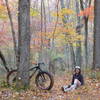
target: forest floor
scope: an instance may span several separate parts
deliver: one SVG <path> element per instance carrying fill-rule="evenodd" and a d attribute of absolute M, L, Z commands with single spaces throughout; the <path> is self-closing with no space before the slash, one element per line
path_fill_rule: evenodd
<path fill-rule="evenodd" d="M 60 76 L 62 75 L 55 76 L 54 82 L 55 81 L 53 88 L 51 89 L 53 90 L 47 91 L 41 91 L 36 88 L 35 85 L 30 88 L 29 90 L 25 91 L 18 92 L 14 90 L 15 89 L 1 87 L 0 90 L 0 100 L 100 100 L 100 81 L 95 79 L 91 79 L 88 77 L 85 78 L 85 85 L 73 91 L 65 93 L 62 92 L 61 89 L 62 86 L 70 83 L 71 79 L 70 81 L 71 76 L 68 74 L 69 75 L 64 75 Z"/>

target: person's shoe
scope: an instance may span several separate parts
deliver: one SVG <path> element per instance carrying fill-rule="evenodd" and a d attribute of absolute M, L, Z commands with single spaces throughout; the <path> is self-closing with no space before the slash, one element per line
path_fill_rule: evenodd
<path fill-rule="evenodd" d="M 68 85 L 68 88 L 72 87 L 70 86 L 72 85 Z"/>
<path fill-rule="evenodd" d="M 64 91 L 64 89 L 65 88 L 61 87 L 61 90 Z"/>
<path fill-rule="evenodd" d="M 65 87 L 61 87 L 61 89 L 63 92 L 64 93 L 65 93 L 64 88 Z"/>
<path fill-rule="evenodd" d="M 61 90 L 64 92 L 62 93 L 66 93 L 63 86 L 62 88 L 61 86 Z"/>

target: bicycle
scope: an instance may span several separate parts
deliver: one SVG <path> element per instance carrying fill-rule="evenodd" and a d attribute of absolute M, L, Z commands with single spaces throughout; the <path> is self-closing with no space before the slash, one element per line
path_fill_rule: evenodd
<path fill-rule="evenodd" d="M 36 72 L 38 72 L 35 78 L 35 83 L 38 88 L 44 90 L 49 90 L 53 87 L 54 81 L 53 77 L 49 72 L 45 71 L 42 70 L 40 66 L 45 63 L 39 63 L 37 64 L 36 65 L 36 66 L 29 69 L 29 72 L 33 71 L 32 72 L 31 76 L 30 74 L 30 79 L 34 76 Z M 7 78 L 7 83 L 10 87 L 13 83 L 15 83 L 17 79 L 16 75 L 17 77 L 17 68 L 16 70 L 12 70 L 8 73 Z"/>

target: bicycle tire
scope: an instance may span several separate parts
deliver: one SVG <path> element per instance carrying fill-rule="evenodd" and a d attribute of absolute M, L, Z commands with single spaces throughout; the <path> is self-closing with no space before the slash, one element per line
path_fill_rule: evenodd
<path fill-rule="evenodd" d="M 38 73 L 35 79 L 35 83 L 38 88 L 44 90 L 51 90 L 53 86 L 54 82 L 53 76 L 48 72 L 44 71 L 39 73 Z M 38 80 L 41 75 L 42 75 L 45 74 L 49 77 L 50 81 L 50 85 L 46 88 L 43 88 L 39 87 L 39 85 Z"/>
<path fill-rule="evenodd" d="M 10 71 L 7 75 L 7 83 L 10 87 L 11 86 L 10 82 L 9 82 L 11 74 L 14 74 L 12 73 L 17 72 L 17 70 L 14 70 Z"/>
<path fill-rule="evenodd" d="M 13 71 L 9 71 L 6 78 L 8 86 L 11 86 L 10 81 L 9 83 L 10 77 L 14 72 L 17 72 L 17 70 L 11 70 Z M 28 77 L 31 79 L 32 76 Z"/>

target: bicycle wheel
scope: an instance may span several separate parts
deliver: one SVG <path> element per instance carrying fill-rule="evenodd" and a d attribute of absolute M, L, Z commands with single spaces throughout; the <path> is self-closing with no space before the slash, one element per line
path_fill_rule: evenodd
<path fill-rule="evenodd" d="M 18 70 L 13 70 L 9 72 L 7 76 L 7 84 L 10 86 L 12 86 L 16 84 L 17 71 Z"/>
<path fill-rule="evenodd" d="M 45 90 L 49 90 L 53 87 L 54 81 L 53 77 L 50 73 L 46 72 L 39 72 L 41 73 L 37 74 L 35 81 L 36 85 L 39 89 Z"/>

